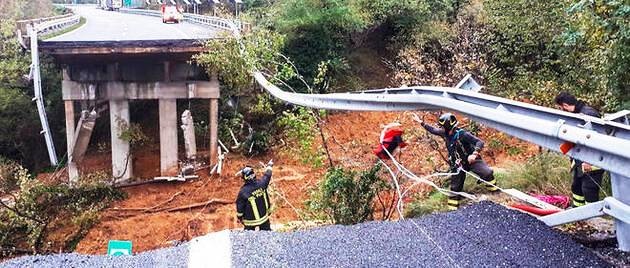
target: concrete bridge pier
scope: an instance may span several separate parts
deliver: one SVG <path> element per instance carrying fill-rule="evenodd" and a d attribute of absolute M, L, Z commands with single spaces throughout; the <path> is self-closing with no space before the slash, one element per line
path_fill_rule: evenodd
<path fill-rule="evenodd" d="M 218 113 L 219 115 L 218 106 L 218 98 L 214 98 L 210 99 L 209 126 L 210 141 L 209 145 L 210 157 L 210 162 L 211 167 L 216 164 L 218 164 Z"/>
<path fill-rule="evenodd" d="M 112 175 L 116 182 L 128 180 L 133 175 L 132 157 L 130 149 L 130 143 L 126 131 L 129 131 L 130 124 L 129 101 L 127 100 L 109 100 L 110 119 L 111 141 L 112 169 Z"/>
<path fill-rule="evenodd" d="M 178 174 L 178 138 L 177 131 L 178 133 L 177 120 L 177 108 L 175 99 L 159 99 L 159 116 L 160 138 L 160 171 L 162 176 L 172 176 Z"/>
<path fill-rule="evenodd" d="M 73 144 L 75 132 L 75 121 L 74 102 L 71 100 L 64 101 L 65 107 L 66 134 L 67 146 L 67 167 L 69 179 L 70 183 L 76 183 L 79 178 L 78 170 L 73 158 L 71 152 L 73 152 Z"/>

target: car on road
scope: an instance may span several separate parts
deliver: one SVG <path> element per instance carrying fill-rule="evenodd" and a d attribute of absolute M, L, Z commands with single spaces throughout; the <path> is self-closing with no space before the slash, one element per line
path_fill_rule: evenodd
<path fill-rule="evenodd" d="M 179 23 L 183 18 L 182 12 L 181 12 L 177 6 L 171 5 L 164 5 L 166 6 L 162 6 L 162 19 L 163 23 L 173 22 L 175 23 Z"/>

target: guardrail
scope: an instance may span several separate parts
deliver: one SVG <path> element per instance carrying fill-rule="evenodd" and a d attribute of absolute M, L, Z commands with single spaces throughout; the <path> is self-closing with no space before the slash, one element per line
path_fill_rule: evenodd
<path fill-rule="evenodd" d="M 31 48 L 31 69 L 30 76 L 33 80 L 35 97 L 32 100 L 36 102 L 42 128 L 41 133 L 44 135 L 48 151 L 50 161 L 53 166 L 58 164 L 55 147 L 53 141 L 51 132 L 49 128 L 44 102 L 41 85 L 41 76 L 39 66 L 38 34 L 47 34 L 67 28 L 80 22 L 81 17 L 74 14 L 68 14 L 64 15 L 45 18 L 17 21 L 18 25 L 17 34 L 18 40 L 24 48 Z M 25 30 L 28 35 L 22 35 Z"/>
<path fill-rule="evenodd" d="M 192 23 L 209 26 L 223 30 L 229 31 L 233 31 L 234 24 L 235 26 L 242 31 L 248 31 L 251 27 L 249 23 L 242 23 L 239 21 L 234 21 L 227 19 L 218 17 L 201 15 L 188 13 L 183 13 L 184 21 Z M 161 12 L 156 10 L 136 9 L 121 8 L 119 11 L 124 13 L 140 15 L 148 16 L 161 17 Z"/>
<path fill-rule="evenodd" d="M 79 23 L 82 18 L 78 15 L 72 15 L 72 16 L 65 18 L 60 19 L 41 23 L 35 25 L 34 28 L 39 34 L 46 34 L 65 29 L 66 28 Z"/>
<path fill-rule="evenodd" d="M 19 30 L 24 33 L 27 31 L 27 25 L 35 25 L 66 18 L 73 16 L 74 14 L 70 13 L 62 15 L 45 18 L 41 18 L 26 20 L 20 20 L 16 22 L 18 30 Z"/>

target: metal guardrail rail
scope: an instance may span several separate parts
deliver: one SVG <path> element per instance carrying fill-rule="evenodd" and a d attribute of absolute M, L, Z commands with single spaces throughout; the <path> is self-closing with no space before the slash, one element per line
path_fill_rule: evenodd
<path fill-rule="evenodd" d="M 223 18 L 211 16 L 197 15 L 199 14 L 184 13 L 183 16 L 184 20 L 191 23 L 203 25 L 212 27 L 227 31 L 232 31 L 232 27 L 235 25 L 241 25 L 241 23 L 237 21 L 233 21 Z M 119 12 L 131 14 L 143 15 L 148 16 L 161 17 L 161 12 L 155 10 L 137 9 L 121 8 Z M 246 24 L 242 24 L 243 27 L 237 26 L 238 29 L 245 29 L 247 28 Z"/>
<path fill-rule="evenodd" d="M 35 29 L 37 30 L 38 34 L 46 34 L 51 33 L 62 30 L 79 23 L 82 18 L 78 15 L 73 15 L 65 18 L 61 18 L 57 20 L 43 22 L 35 25 Z"/>
<path fill-rule="evenodd" d="M 577 144 L 568 154 L 573 157 L 593 164 L 615 173 L 630 175 L 630 126 L 584 115 L 568 113 L 534 105 L 459 89 L 442 87 L 414 87 L 391 89 L 372 90 L 349 93 L 315 94 L 304 94 L 285 92 L 267 81 L 261 73 L 256 73 L 255 78 L 267 91 L 276 97 L 291 103 L 321 109 L 369 111 L 431 110 L 446 109 L 458 112 L 498 130 L 556 151 L 560 151 L 560 145 L 566 141 Z M 614 136 L 603 134 L 612 132 Z"/>
<path fill-rule="evenodd" d="M 18 21 L 17 36 L 22 46 L 26 48 L 27 41 L 22 34 L 22 27 L 25 27 L 30 44 L 31 56 L 31 67 L 30 76 L 33 80 L 35 98 L 32 100 L 36 102 L 42 128 L 41 132 L 44 136 L 46 143 L 50 162 L 53 166 L 58 164 L 58 161 L 51 131 L 48 124 L 41 84 L 41 78 L 39 62 L 38 39 L 39 34 L 49 34 L 67 28 L 80 22 L 80 16 L 73 14 L 66 14 L 66 15 L 30 20 Z"/>
<path fill-rule="evenodd" d="M 256 82 L 274 96 L 289 103 L 320 109 L 372 111 L 436 110 L 441 109 L 456 111 L 486 125 L 508 134 L 539 145 L 555 151 L 560 151 L 560 145 L 566 142 L 577 144 L 568 152 L 570 156 L 603 168 L 611 172 L 614 199 L 609 197 L 602 201 L 587 205 L 579 210 L 569 210 L 541 218 L 542 221 L 551 226 L 577 221 L 606 214 L 615 217 L 617 237 L 619 242 L 619 248 L 625 251 L 630 251 L 630 186 L 630 126 L 589 116 L 574 114 L 479 93 L 454 88 L 440 87 L 412 87 L 372 90 L 347 93 L 317 94 L 305 94 L 286 92 L 271 83 L 259 72 L 253 72 Z"/>
<path fill-rule="evenodd" d="M 27 25 L 35 25 L 44 23 L 52 21 L 59 20 L 73 16 L 75 15 L 71 13 L 67 14 L 44 18 L 31 19 L 27 20 L 20 20 L 16 22 L 18 29 L 25 33 L 27 30 Z"/>

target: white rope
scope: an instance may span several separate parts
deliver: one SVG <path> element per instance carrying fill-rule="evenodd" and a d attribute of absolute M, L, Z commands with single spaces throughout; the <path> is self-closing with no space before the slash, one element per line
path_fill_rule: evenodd
<path fill-rule="evenodd" d="M 415 225 L 418 229 L 420 229 L 423 234 L 428 238 L 430 242 L 434 244 L 443 254 L 441 255 L 445 255 L 451 263 L 452 263 L 453 267 L 460 267 L 450 255 L 431 237 L 425 229 L 425 228 L 419 225 L 412 220 L 410 220 L 411 223 Z"/>
<path fill-rule="evenodd" d="M 385 162 L 380 159 L 379 160 L 387 169 L 392 176 L 393 180 L 395 184 L 398 196 L 397 206 L 397 210 L 399 214 L 400 219 L 404 220 L 404 217 L 402 213 L 403 203 L 403 198 L 407 191 L 419 183 L 426 183 L 432 186 L 440 191 L 453 192 L 448 190 L 445 190 L 439 187 L 434 183 L 428 180 L 426 178 L 441 176 L 451 175 L 459 173 L 438 173 L 427 176 L 422 178 L 418 177 L 413 174 L 406 174 L 406 172 L 410 172 L 396 161 L 386 148 L 383 145 L 383 148 L 397 168 L 401 172 L 408 177 L 413 180 L 417 180 L 416 182 L 402 193 L 401 193 L 397 177 L 389 166 Z M 429 234 L 424 228 L 412 220 L 409 221 L 416 226 L 431 243 L 441 251 L 443 255 L 447 257 L 447 261 L 454 267 L 460 267 L 455 261 Z"/>
<path fill-rule="evenodd" d="M 396 208 L 400 219 L 404 219 L 404 217 L 402 211 L 403 211 L 402 198 L 403 197 L 401 193 L 400 187 L 398 183 L 397 177 L 389 166 L 379 158 L 380 163 L 382 163 L 387 169 L 391 175 L 394 182 L 398 197 Z"/>
<path fill-rule="evenodd" d="M 461 167 L 459 167 L 459 171 L 460 170 L 476 179 L 476 180 L 481 182 L 485 184 L 496 188 L 500 191 L 505 193 L 505 191 L 504 189 L 499 187 L 496 185 L 486 181 L 481 178 L 475 174 L 471 172 L 467 171 Z"/>
<path fill-rule="evenodd" d="M 419 183 L 423 183 L 428 185 L 434 188 L 440 192 L 448 196 L 459 195 L 472 200 L 477 200 L 476 196 L 463 192 L 458 192 L 442 188 L 437 185 L 433 182 L 427 179 L 427 178 L 431 177 L 435 177 L 441 175 L 447 176 L 459 174 L 459 169 L 457 173 L 438 173 L 430 175 L 426 177 L 419 177 L 414 174 L 403 166 L 397 161 L 395 159 L 387 149 L 383 146 L 384 150 L 390 158 L 392 162 L 396 167 L 400 171 L 406 176 L 411 179 Z"/>

